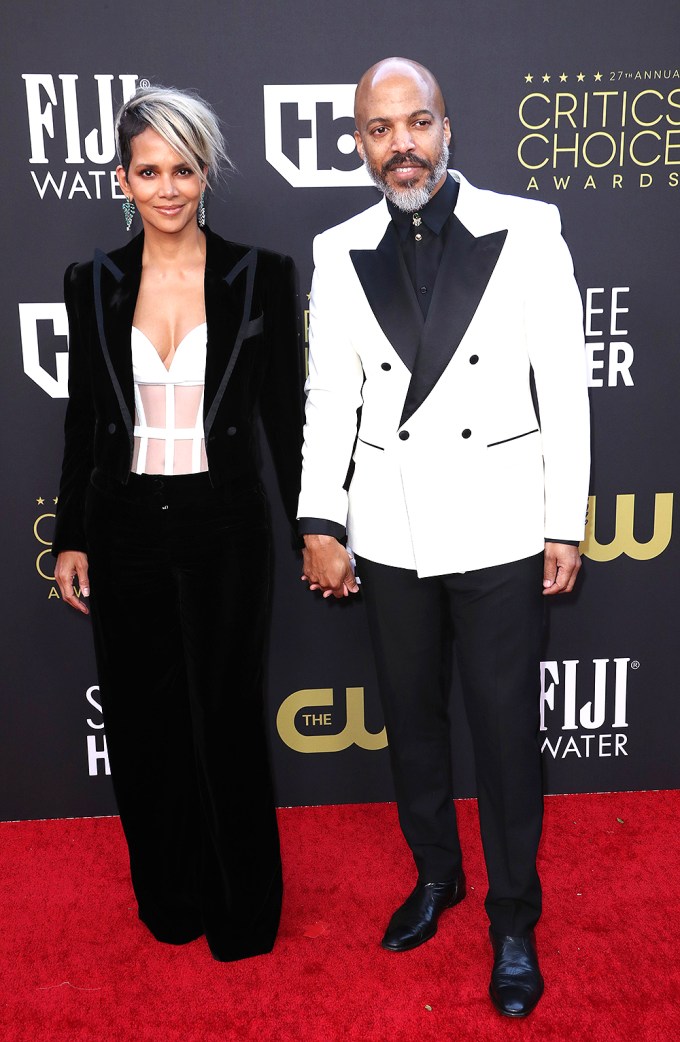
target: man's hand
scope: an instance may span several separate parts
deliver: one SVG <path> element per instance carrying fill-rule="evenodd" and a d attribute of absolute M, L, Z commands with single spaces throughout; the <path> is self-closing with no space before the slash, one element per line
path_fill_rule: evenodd
<path fill-rule="evenodd" d="M 87 615 L 89 610 L 86 604 L 75 595 L 74 588 L 74 580 L 77 576 L 79 589 L 82 596 L 89 597 L 90 592 L 88 574 L 88 559 L 85 553 L 77 551 L 64 551 L 58 554 L 55 570 L 55 578 L 58 584 L 63 600 L 77 610 Z"/>
<path fill-rule="evenodd" d="M 543 595 L 549 595 L 567 593 L 572 591 L 579 571 L 581 567 L 581 558 L 578 547 L 561 543 L 545 542 L 544 558 Z"/>
<path fill-rule="evenodd" d="M 322 590 L 324 599 L 332 596 L 336 598 L 346 597 L 351 593 L 359 593 L 359 587 L 354 574 L 347 551 L 333 536 L 323 535 L 304 535 L 305 547 L 303 551 L 303 572 L 301 579 L 309 583 L 309 590 Z"/>

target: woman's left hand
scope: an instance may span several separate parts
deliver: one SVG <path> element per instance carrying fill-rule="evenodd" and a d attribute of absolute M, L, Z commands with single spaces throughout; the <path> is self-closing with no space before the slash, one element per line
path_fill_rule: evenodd
<path fill-rule="evenodd" d="M 55 578 L 58 584 L 63 600 L 77 610 L 85 614 L 89 614 L 89 609 L 80 596 L 89 598 L 88 559 L 87 554 L 80 551 L 63 551 L 58 554 L 55 569 Z M 80 597 L 75 592 L 74 583 L 77 576 Z"/>

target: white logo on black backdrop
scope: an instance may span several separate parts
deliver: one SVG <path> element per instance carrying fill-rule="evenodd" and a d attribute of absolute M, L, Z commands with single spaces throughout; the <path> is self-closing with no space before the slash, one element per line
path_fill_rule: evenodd
<path fill-rule="evenodd" d="M 41 170 L 30 170 L 36 191 L 42 200 L 47 196 L 70 200 L 75 197 L 87 199 L 121 198 L 115 174 L 114 110 L 120 102 L 127 100 L 134 94 L 137 83 L 137 75 L 125 74 L 117 76 L 116 92 L 121 96 L 114 102 L 114 76 L 110 74 L 95 74 L 92 79 L 79 82 L 78 74 L 32 74 L 24 74 L 31 153 L 29 162 Z"/>
<path fill-rule="evenodd" d="M 621 384 L 628 386 L 634 385 L 631 369 L 634 359 L 634 351 L 631 343 L 620 338 L 628 335 L 626 316 L 630 310 L 624 297 L 630 292 L 630 287 L 613 287 L 609 290 L 601 286 L 586 289 L 585 324 L 586 348 L 588 363 L 588 387 L 615 387 Z"/>
<path fill-rule="evenodd" d="M 97 733 L 87 735 L 87 746 L 88 772 L 90 776 L 96 776 L 101 773 L 107 776 L 111 774 L 108 753 L 106 735 L 102 733 L 104 726 L 104 720 L 87 718 L 88 727 Z M 96 684 L 86 690 L 86 699 L 100 717 L 102 712 L 101 706 L 94 697 L 95 693 L 99 694 L 99 688 Z"/>
<path fill-rule="evenodd" d="M 355 84 L 324 84 L 282 85 L 264 85 L 265 151 L 267 161 L 295 188 L 365 186 L 371 184 L 356 150 L 353 134 L 355 127 L 353 111 Z"/>
<path fill-rule="evenodd" d="M 639 661 L 623 658 L 604 658 L 581 663 L 579 659 L 541 662 L 540 731 L 549 733 L 542 742 L 541 751 L 555 759 L 585 759 L 628 756 L 627 743 L 628 680 L 630 671 L 639 669 Z"/>
<path fill-rule="evenodd" d="M 64 303 L 18 303 L 24 373 L 52 398 L 66 398 L 68 394 L 68 349 L 63 350 L 63 338 L 68 338 L 68 323 L 66 309 Z M 49 365 L 45 363 L 49 357 Z"/>

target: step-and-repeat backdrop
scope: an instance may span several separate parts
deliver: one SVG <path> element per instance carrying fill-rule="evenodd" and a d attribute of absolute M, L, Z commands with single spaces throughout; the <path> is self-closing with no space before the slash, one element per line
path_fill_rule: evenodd
<path fill-rule="evenodd" d="M 298 265 L 303 307 L 311 280 L 312 235 L 370 205 L 378 196 L 365 177 L 352 140 L 353 88 L 365 68 L 389 54 L 411 57 L 430 67 L 441 81 L 453 127 L 453 163 L 476 185 L 558 204 L 582 291 L 593 425 L 593 463 L 589 522 L 578 594 L 550 604 L 549 636 L 541 669 L 541 735 L 547 792 L 613 791 L 680 787 L 677 615 L 678 541 L 673 527 L 678 483 L 679 410 L 680 8 L 667 0 L 575 0 L 571 4 L 493 0 L 382 4 L 368 0 L 201 0 L 195 5 L 148 0 L 144 3 L 24 0 L 5 9 L 1 76 L 3 253 L 1 288 L 3 627 L 0 819 L 115 814 L 89 622 L 60 603 L 50 550 L 60 462 L 69 350 L 61 278 L 68 263 L 121 245 L 126 239 L 115 175 L 113 115 L 120 101 L 146 82 L 195 88 L 218 110 L 238 172 L 209 201 L 209 222 L 223 236 L 292 254 Z M 268 666 L 268 704 L 272 752 L 280 805 L 381 801 L 394 798 L 362 600 L 330 604 L 307 592 L 287 538 L 275 487 L 270 488 L 277 535 L 275 596 Z M 473 766 L 459 691 L 453 686 L 455 795 L 474 796 Z M 130 684 L 135 685 L 135 649 L 130 647 Z"/>

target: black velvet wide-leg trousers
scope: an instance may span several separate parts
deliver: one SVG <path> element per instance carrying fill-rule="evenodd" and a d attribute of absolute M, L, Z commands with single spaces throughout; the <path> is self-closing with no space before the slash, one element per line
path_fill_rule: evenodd
<path fill-rule="evenodd" d="M 131 876 L 141 918 L 158 940 L 179 944 L 205 934 L 214 958 L 227 961 L 268 952 L 273 947 L 280 919 L 282 879 L 278 831 L 263 712 L 264 653 L 269 618 L 270 540 L 267 502 L 258 480 L 213 490 L 207 474 L 166 477 L 132 475 L 126 487 L 94 474 L 86 508 L 93 627 L 101 696 L 114 790 L 130 856 Z"/>
<path fill-rule="evenodd" d="M 527 559 L 465 573 L 419 578 L 416 572 L 357 559 L 374 651 L 401 827 L 414 856 L 420 879 L 426 883 L 454 879 L 462 864 L 452 789 L 448 700 L 452 649 L 455 643 L 464 703 L 473 742 L 481 833 L 489 884 L 485 905 L 493 930 L 500 935 L 524 935 L 531 931 L 541 913 L 541 888 L 536 866 L 543 814 L 542 773 L 538 738 L 541 646 L 543 635 L 544 600 L 542 594 L 543 553 Z"/>

